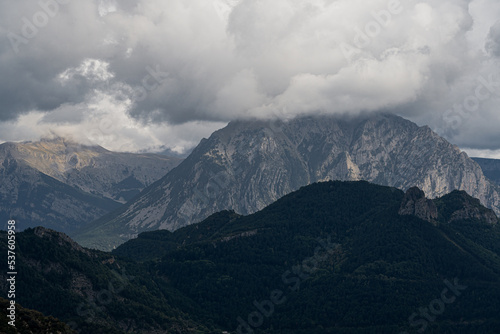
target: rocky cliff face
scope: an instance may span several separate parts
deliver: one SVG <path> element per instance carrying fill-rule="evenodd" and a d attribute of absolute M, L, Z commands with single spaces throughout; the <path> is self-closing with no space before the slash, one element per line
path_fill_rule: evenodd
<path fill-rule="evenodd" d="M 430 198 L 437 197 L 456 189 L 461 189 L 478 198 L 487 206 L 499 211 L 500 203 L 498 190 L 484 176 L 480 167 L 464 153 L 426 127 L 419 127 L 414 123 L 393 115 L 378 115 L 366 118 L 362 117 L 343 119 L 333 117 L 313 118 L 301 118 L 286 122 L 280 121 L 237 121 L 216 132 L 208 139 L 204 139 L 192 153 L 181 164 L 121 211 L 112 216 L 95 222 L 90 229 L 76 236 L 77 240 L 89 246 L 111 247 L 128 239 L 145 230 L 158 229 L 174 230 L 199 221 L 216 211 L 231 209 L 242 215 L 257 211 L 286 194 L 310 183 L 328 180 L 367 180 L 378 184 L 392 186 L 405 190 L 417 185 Z"/>

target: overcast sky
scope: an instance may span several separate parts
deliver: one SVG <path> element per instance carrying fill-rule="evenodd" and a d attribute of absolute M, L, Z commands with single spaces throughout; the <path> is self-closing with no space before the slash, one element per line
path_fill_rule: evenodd
<path fill-rule="evenodd" d="M 15 1 L 0 0 L 0 141 L 34 140 L 47 135 L 71 136 L 76 140 L 95 143 L 113 150 L 155 149 L 163 145 L 178 151 L 188 149 L 231 120 L 244 117 L 287 118 L 305 114 L 333 114 L 386 111 L 395 113 L 431 128 L 474 156 L 500 157 L 500 0 L 423 0 L 419 1 L 369 0 L 156 0 L 21 0 Z"/>

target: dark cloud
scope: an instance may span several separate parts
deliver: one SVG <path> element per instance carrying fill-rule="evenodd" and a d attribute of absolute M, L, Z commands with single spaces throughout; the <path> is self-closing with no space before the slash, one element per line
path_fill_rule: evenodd
<path fill-rule="evenodd" d="M 496 57 L 500 57 L 500 21 L 499 21 L 493 26 L 492 26 L 489 32 L 485 48 L 492 55 Z"/>
<path fill-rule="evenodd" d="M 0 102 L 0 122 L 19 118 L 44 128 L 52 124 L 56 130 L 79 123 L 83 133 L 94 133 L 93 139 L 116 143 L 116 138 L 135 138 L 142 143 L 150 135 L 153 142 L 161 143 L 156 129 L 166 125 L 174 134 L 186 124 L 203 124 L 191 139 L 182 138 L 170 146 L 185 146 L 217 126 L 236 118 L 253 117 L 291 117 L 304 114 L 352 113 L 389 110 L 429 125 L 450 139 L 469 147 L 500 148 L 500 140 L 492 133 L 498 96 L 493 94 L 467 117 L 454 110 L 452 106 L 473 93 L 478 81 L 477 74 L 494 73 L 496 64 L 488 58 L 499 56 L 500 25 L 491 20 L 500 9 L 495 0 L 444 1 L 350 0 L 194 0 L 190 1 L 130 0 L 121 1 L 111 0 L 78 1 L 44 0 L 40 3 L 25 0 L 12 3 L 0 2 Z M 471 129 L 484 129 L 483 140 L 467 140 Z M 115 125 L 111 131 L 108 122 Z"/>

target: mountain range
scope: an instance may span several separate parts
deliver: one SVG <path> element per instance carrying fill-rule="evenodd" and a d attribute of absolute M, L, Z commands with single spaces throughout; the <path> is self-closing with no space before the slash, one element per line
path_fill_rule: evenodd
<path fill-rule="evenodd" d="M 115 153 L 98 146 L 85 146 L 63 138 L 43 139 L 37 142 L 5 143 L 0 145 L 0 218 L 4 223 L 9 219 L 17 219 L 19 229 L 41 225 L 68 233 L 117 208 L 135 196 L 144 188 L 160 178 L 179 163 L 182 159 L 152 154 Z"/>
<path fill-rule="evenodd" d="M 145 231 L 160 229 L 174 230 L 200 221 L 217 211 L 232 210 L 240 214 L 249 214 L 259 210 L 283 196 L 305 185 L 320 181 L 335 180 L 364 180 L 405 190 L 416 185 L 430 198 L 441 196 L 455 189 L 464 190 L 498 213 L 500 209 L 500 187 L 486 178 L 480 166 L 457 148 L 439 136 L 426 126 L 420 127 L 409 121 L 395 115 L 379 114 L 370 116 L 342 117 L 329 116 L 296 118 L 288 121 L 273 120 L 268 121 L 258 120 L 235 121 L 202 141 L 184 161 L 124 206 L 86 226 L 73 237 L 84 246 L 109 250 Z"/>
<path fill-rule="evenodd" d="M 421 332 L 431 333 L 496 334 L 500 329 L 498 313 L 500 306 L 500 223 L 494 212 L 463 191 L 455 191 L 431 200 L 418 188 L 412 187 L 405 193 L 399 189 L 371 184 L 365 181 L 351 182 L 330 181 L 309 185 L 289 194 L 254 214 L 241 216 L 233 211 L 221 211 L 200 222 L 171 232 L 167 230 L 145 232 L 109 253 L 83 248 L 64 234 L 40 227 L 17 234 L 19 271 L 16 283 L 20 290 L 17 303 L 61 320 L 80 333 L 288 333 L 393 334 Z M 0 237 L 0 252 L 6 252 L 6 237 Z M 5 291 L 5 269 L 0 274 L 1 291 Z"/>
<path fill-rule="evenodd" d="M 485 176 L 498 185 L 500 185 L 500 160 L 498 159 L 475 158 L 474 158 L 472 159 L 479 164 Z"/>

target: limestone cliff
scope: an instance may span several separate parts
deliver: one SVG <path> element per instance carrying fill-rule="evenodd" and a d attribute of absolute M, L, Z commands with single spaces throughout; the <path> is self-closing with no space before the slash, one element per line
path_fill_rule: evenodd
<path fill-rule="evenodd" d="M 76 240 L 88 246 L 111 248 L 145 230 L 160 229 L 174 230 L 186 225 L 198 222 L 215 212 L 226 209 L 235 211 L 240 214 L 249 214 L 257 211 L 288 193 L 313 182 L 329 180 L 366 180 L 377 184 L 393 186 L 405 190 L 415 186 L 422 189 L 428 198 L 438 197 L 457 189 L 464 190 L 471 195 L 480 199 L 483 204 L 499 212 L 500 202 L 498 187 L 487 180 L 478 164 L 471 160 L 467 155 L 425 126 L 421 127 L 398 116 L 382 114 L 368 117 L 342 118 L 337 117 L 299 118 L 288 121 L 235 121 L 203 140 L 193 152 L 176 168 L 122 209 L 92 224 L 89 229 L 76 236 Z"/>

